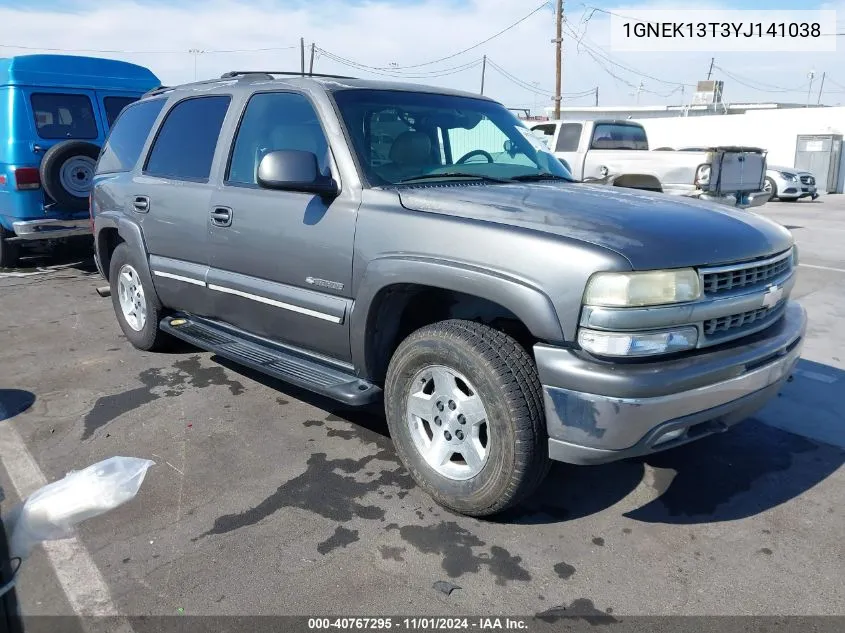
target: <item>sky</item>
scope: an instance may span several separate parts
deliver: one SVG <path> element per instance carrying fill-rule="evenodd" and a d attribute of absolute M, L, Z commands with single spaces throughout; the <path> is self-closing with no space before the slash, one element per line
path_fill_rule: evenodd
<path fill-rule="evenodd" d="M 98 4 L 79 0 L 0 0 L 0 57 L 51 51 L 122 59 L 150 67 L 166 86 L 213 77 L 230 70 L 300 70 L 300 38 L 305 38 L 307 65 L 312 42 L 316 50 L 314 71 L 373 78 L 388 77 L 479 92 L 481 88 L 482 56 L 488 56 L 484 93 L 512 107 L 537 110 L 552 104 L 555 76 L 553 2 L 542 5 L 542 0 L 178 0 L 112 0 Z M 724 101 L 816 103 L 822 87 L 821 102 L 830 105 L 845 104 L 845 36 L 837 37 L 837 52 L 619 52 L 610 47 L 610 16 L 596 8 L 617 13 L 626 9 L 661 9 L 668 20 L 687 4 L 682 0 L 619 1 L 595 0 L 565 0 L 563 105 L 594 105 L 596 87 L 600 105 L 656 105 L 689 103 L 696 82 L 706 78 L 712 57 L 716 57 L 712 78 L 724 80 Z M 705 0 L 695 3 L 696 8 L 761 10 L 826 8 L 838 10 L 836 32 L 845 33 L 845 0 L 734 0 L 727 2 Z M 523 18 L 519 24 L 480 46 L 474 46 Z"/>

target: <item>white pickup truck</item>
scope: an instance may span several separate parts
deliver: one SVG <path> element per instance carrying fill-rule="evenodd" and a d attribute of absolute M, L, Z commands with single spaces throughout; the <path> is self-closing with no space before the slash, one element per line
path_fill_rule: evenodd
<path fill-rule="evenodd" d="M 764 191 L 766 164 L 766 152 L 760 148 L 740 147 L 715 147 L 696 152 L 664 150 L 650 150 L 645 129 L 640 124 L 630 121 L 603 120 L 585 121 L 544 121 L 530 126 L 533 133 L 542 140 L 569 169 L 574 178 L 587 182 L 662 192 L 672 195 L 680 195 L 747 208 L 761 205 L 768 201 L 770 194 Z"/>

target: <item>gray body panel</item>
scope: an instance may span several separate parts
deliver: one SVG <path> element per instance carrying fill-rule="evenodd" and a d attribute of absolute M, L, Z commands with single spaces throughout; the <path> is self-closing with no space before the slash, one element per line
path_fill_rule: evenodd
<path fill-rule="evenodd" d="M 231 227 L 210 226 L 210 263 L 209 284 L 268 298 L 278 303 L 264 303 L 227 292 L 212 290 L 213 313 L 215 317 L 261 336 L 284 341 L 345 360 L 349 359 L 349 336 L 346 316 L 351 302 L 349 295 L 352 270 L 352 254 L 357 203 L 348 199 L 338 198 L 329 204 L 314 194 L 270 191 L 246 187 L 225 186 L 215 194 L 213 207 L 224 206 L 233 210 Z M 307 279 L 329 281 L 339 285 L 335 288 L 309 286 Z"/>
<path fill-rule="evenodd" d="M 208 242 L 207 219 L 213 187 L 209 184 L 170 180 L 139 175 L 133 179 L 125 204 L 127 215 L 134 215 L 145 237 L 149 256 L 161 258 L 168 263 L 165 272 L 203 281 L 208 268 Z M 156 268 L 151 265 L 156 292 L 164 305 L 200 315 L 210 315 L 212 309 L 208 295 L 200 286 L 157 274 Z M 149 211 L 145 213 L 136 213 L 131 205 L 135 196 L 145 196 L 149 198 Z"/>
<path fill-rule="evenodd" d="M 470 217 L 545 232 L 611 249 L 627 258 L 635 270 L 674 268 L 748 260 L 789 249 L 793 241 L 788 230 L 753 213 L 709 203 L 634 190 L 616 190 L 601 186 L 570 183 L 529 185 L 497 185 L 442 187 L 416 187 L 401 191 L 402 204 L 407 208 L 461 217 Z"/>
<path fill-rule="evenodd" d="M 743 330 L 744 341 L 693 352 L 680 359 L 656 359 L 632 365 L 599 361 L 578 350 L 577 329 L 585 325 L 598 329 L 658 329 L 759 308 L 764 288 L 755 287 L 708 298 L 694 305 L 624 311 L 582 305 L 585 287 L 595 272 L 711 266 L 762 259 L 791 249 L 792 238 L 787 230 L 752 213 L 698 201 L 637 191 L 571 183 L 451 184 L 367 188 L 332 99 L 331 91 L 361 87 L 478 96 L 432 88 L 360 80 L 296 78 L 280 80 L 254 76 L 192 85 L 172 90 L 164 114 L 178 99 L 222 92 L 232 96 L 207 184 L 143 177 L 137 165 L 133 173 L 97 175 L 94 191 L 95 232 L 116 227 L 122 239 L 149 260 L 152 271 L 138 271 L 152 280 L 164 307 L 208 317 L 236 338 L 239 331 L 311 354 L 319 362 L 346 367 L 360 379 L 379 382 L 376 326 L 386 327 L 375 315 L 391 291 L 411 286 L 439 289 L 481 298 L 513 314 L 537 341 L 534 352 L 545 393 L 551 456 L 573 462 L 598 461 L 654 450 L 649 434 L 667 410 L 685 412 L 690 408 L 660 405 L 650 423 L 648 399 L 713 389 L 692 417 L 737 416 L 763 400 L 791 368 L 788 362 L 801 345 L 806 319 L 799 307 L 777 308 L 785 315 L 760 324 L 764 331 Z M 332 176 L 339 186 L 338 196 L 328 199 L 314 194 L 229 185 L 223 182 L 232 142 L 249 96 L 266 91 L 293 91 L 307 96 L 318 115 L 330 147 Z M 577 430 L 597 419 L 590 411 L 601 411 L 604 432 L 585 439 Z M 766 376 L 726 387 L 724 383 L 760 369 L 770 367 Z M 781 286 L 785 302 L 794 281 L 792 269 L 772 282 Z M 139 194 L 150 197 L 149 213 L 135 213 L 130 201 Z M 216 226 L 210 214 L 220 207 L 231 211 L 229 226 Z M 97 238 L 98 262 L 108 241 Z M 693 424 L 688 422 L 662 419 L 661 424 Z M 589 456 L 572 448 L 580 443 Z"/>

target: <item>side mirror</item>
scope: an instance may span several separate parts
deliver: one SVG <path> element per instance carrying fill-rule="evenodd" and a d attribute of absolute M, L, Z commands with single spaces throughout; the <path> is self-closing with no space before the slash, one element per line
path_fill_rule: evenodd
<path fill-rule="evenodd" d="M 270 152 L 263 157 L 259 165 L 257 179 L 259 186 L 264 188 L 291 191 L 308 192 L 326 196 L 337 196 L 339 187 L 331 177 L 323 176 L 319 170 L 317 157 L 314 153 L 298 150 L 277 150 Z"/>
<path fill-rule="evenodd" d="M 503 144 L 503 150 L 512 158 L 516 156 L 517 150 L 516 144 L 511 141 L 510 139 L 506 139 Z"/>

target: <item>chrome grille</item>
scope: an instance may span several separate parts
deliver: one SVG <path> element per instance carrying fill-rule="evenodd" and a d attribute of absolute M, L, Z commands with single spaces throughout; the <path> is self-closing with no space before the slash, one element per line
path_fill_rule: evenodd
<path fill-rule="evenodd" d="M 801 176 L 800 179 L 802 183 L 802 184 L 809 185 L 815 185 L 815 180 L 813 176 Z"/>
<path fill-rule="evenodd" d="M 702 271 L 702 283 L 705 294 L 712 295 L 737 289 L 761 286 L 791 270 L 792 266 L 791 251 L 761 262 L 752 262 L 717 268 Z"/>
<path fill-rule="evenodd" d="M 786 302 L 782 301 L 775 306 L 768 308 L 761 308 L 732 315 L 712 319 L 704 321 L 703 326 L 705 335 L 709 336 L 718 333 L 732 330 L 753 324 L 768 318 L 785 309 Z"/>

